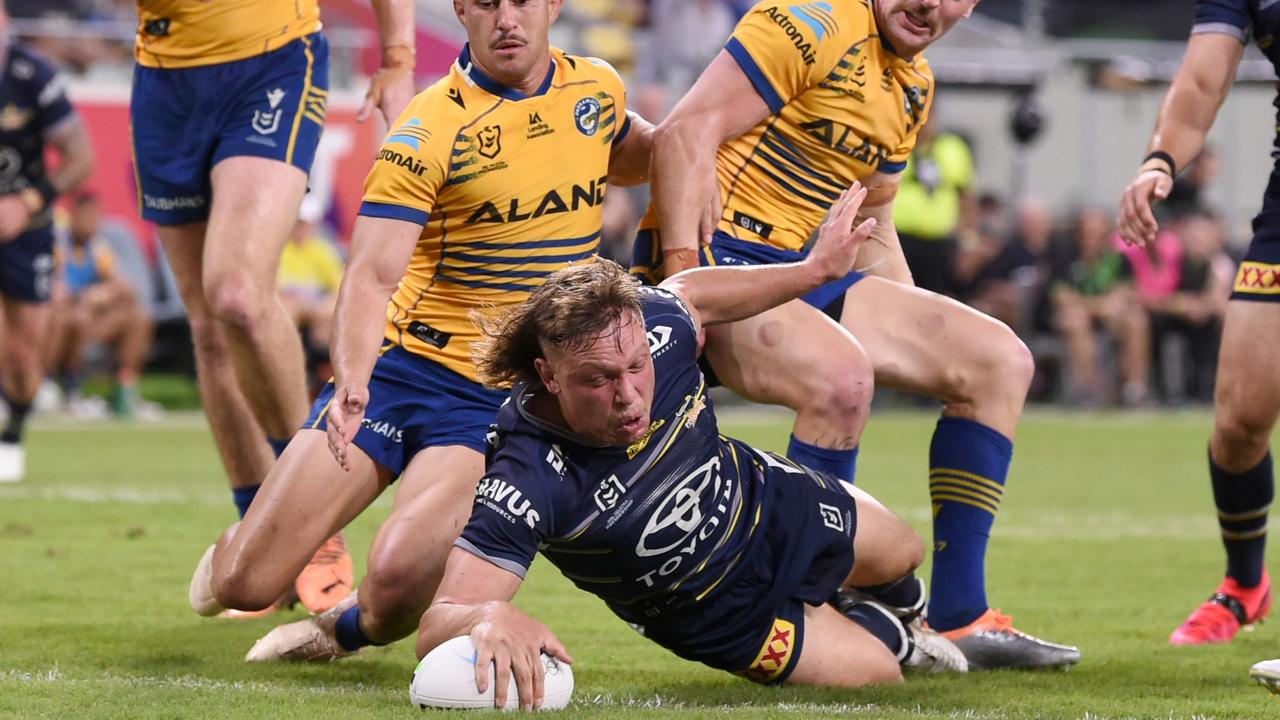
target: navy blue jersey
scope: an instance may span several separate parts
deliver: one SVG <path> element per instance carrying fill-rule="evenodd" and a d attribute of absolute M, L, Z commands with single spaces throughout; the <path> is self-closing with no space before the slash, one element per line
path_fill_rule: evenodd
<path fill-rule="evenodd" d="M 786 465 L 789 472 L 803 472 L 786 461 L 720 435 L 705 382 L 697 365 L 698 341 L 692 319 L 676 296 L 659 288 L 644 288 L 643 312 L 656 377 L 649 434 L 629 447 L 599 446 L 534 417 L 526 408 L 539 387 L 518 386 L 498 415 L 496 434 L 487 472 L 479 483 L 472 517 L 456 545 L 522 577 L 538 550 L 579 587 L 600 597 L 623 619 L 641 624 L 670 610 L 709 598 L 717 587 L 728 586 L 758 540 L 762 516 L 767 516 L 764 472 L 768 465 Z"/>
<path fill-rule="evenodd" d="M 5 50 L 3 76 L 0 80 L 0 195 L 11 194 L 46 180 L 45 137 L 48 131 L 73 116 L 74 112 L 67 98 L 61 77 L 49 63 L 19 43 L 9 42 Z M 47 210 L 42 217 L 33 218 L 32 226 L 48 222 Z"/>

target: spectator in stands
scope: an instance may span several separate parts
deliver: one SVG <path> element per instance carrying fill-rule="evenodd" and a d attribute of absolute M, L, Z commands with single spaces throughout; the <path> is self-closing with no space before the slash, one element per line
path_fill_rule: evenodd
<path fill-rule="evenodd" d="M 651 0 L 648 16 L 647 51 L 639 54 L 636 70 L 640 88 L 635 106 L 641 115 L 655 124 L 663 119 L 675 101 L 681 98 L 724 45 L 740 15 L 723 0 Z"/>
<path fill-rule="evenodd" d="M 309 369 L 313 370 L 327 363 L 332 323 L 338 290 L 345 271 L 345 262 L 335 245 L 316 229 L 316 224 L 299 218 L 283 250 L 277 275 L 279 297 L 289 316 L 302 334 Z M 318 382 L 322 384 L 329 378 L 327 373 Z"/>
<path fill-rule="evenodd" d="M 1112 241 L 1112 230 L 1107 214 L 1097 209 L 1084 209 L 1078 215 L 1074 233 L 1074 259 L 1063 267 L 1052 283 L 1050 294 L 1053 306 L 1054 324 L 1065 343 L 1074 385 L 1070 390 L 1075 402 L 1090 406 L 1102 404 L 1107 398 L 1110 383 L 1104 380 L 1096 332 L 1099 327 L 1120 347 L 1118 367 L 1121 381 L 1121 402 L 1130 407 L 1148 402 L 1151 334 L 1147 312 L 1134 298 L 1133 267 Z"/>
<path fill-rule="evenodd" d="M 1174 222 L 1191 215 L 1209 211 L 1205 191 L 1219 173 L 1221 162 L 1216 148 L 1207 144 L 1192 163 L 1178 175 L 1168 196 L 1158 209 L 1167 222 Z"/>
<path fill-rule="evenodd" d="M 1146 302 L 1151 314 L 1156 366 L 1163 389 L 1175 384 L 1171 399 L 1189 398 L 1201 402 L 1211 402 L 1220 335 L 1235 272 L 1235 263 L 1224 250 L 1225 234 L 1222 219 L 1211 211 L 1200 209 L 1179 220 L 1172 229 L 1180 250 L 1176 282 L 1169 293 L 1157 302 Z M 1183 357 L 1191 362 L 1182 377 L 1164 378 L 1164 371 L 1173 364 L 1164 356 L 1170 349 L 1164 339 L 1173 336 L 1185 337 L 1186 353 Z"/>
<path fill-rule="evenodd" d="M 956 241 L 955 235 L 960 222 L 964 196 L 974 179 L 974 163 L 968 143 L 959 135 L 949 132 L 935 132 L 937 120 L 934 114 L 920 130 L 917 142 L 904 171 L 894 205 L 893 220 L 907 262 L 917 287 L 953 297 L 956 293 L 951 274 Z"/>
<path fill-rule="evenodd" d="M 116 257 L 99 234 L 100 222 L 99 200 L 90 193 L 73 199 L 66 232 L 59 234 L 56 252 L 58 266 L 54 294 L 54 308 L 46 359 L 48 376 L 62 378 L 69 407 L 74 410 L 78 404 L 87 348 L 101 342 L 110 350 L 115 362 L 115 385 L 111 401 L 112 410 L 119 418 L 154 417 L 159 407 L 142 400 L 137 385 L 150 350 L 154 326 L 142 305 L 134 286 L 119 272 Z"/>

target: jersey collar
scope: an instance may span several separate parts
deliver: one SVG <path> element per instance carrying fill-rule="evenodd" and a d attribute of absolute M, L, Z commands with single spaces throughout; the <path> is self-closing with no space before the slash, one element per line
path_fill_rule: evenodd
<path fill-rule="evenodd" d="M 550 88 L 555 74 L 556 63 L 553 57 L 550 61 L 546 76 L 540 87 L 531 95 L 526 95 L 514 89 L 504 85 L 484 72 L 481 68 L 472 61 L 468 42 L 463 48 L 457 60 L 457 65 L 460 71 L 472 82 L 490 94 L 510 100 L 517 101 L 546 94 Z"/>
<path fill-rule="evenodd" d="M 526 421 L 544 433 L 568 440 L 582 446 L 600 449 L 607 449 L 620 447 L 596 442 L 541 418 L 527 408 L 537 390 L 529 384 L 521 384 L 515 388 L 512 394 L 512 401 L 518 414 Z"/>

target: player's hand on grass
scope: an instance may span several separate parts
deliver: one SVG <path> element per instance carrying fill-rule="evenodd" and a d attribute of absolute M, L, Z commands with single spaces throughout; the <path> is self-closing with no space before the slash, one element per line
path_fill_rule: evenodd
<path fill-rule="evenodd" d="M 875 218 L 868 218 L 855 227 L 856 215 L 867 195 L 867 190 L 860 182 L 854 182 L 831 206 L 827 218 L 819 228 L 818 237 L 806 261 L 817 266 L 828 281 L 844 277 L 853 270 L 858 249 L 870 236 L 876 224 Z"/>
<path fill-rule="evenodd" d="M 492 661 L 495 671 L 493 682 L 495 708 L 503 708 L 506 704 L 510 679 L 514 674 L 521 710 L 534 710 L 541 706 L 544 694 L 545 669 L 540 656 L 543 652 L 567 664 L 572 664 L 573 660 L 558 638 L 544 625 L 507 602 L 492 602 L 485 606 L 484 618 L 471 630 L 471 637 L 477 651 L 475 662 L 476 686 L 479 693 L 486 692 L 490 682 L 489 668 Z"/>
<path fill-rule="evenodd" d="M 0 242 L 8 242 L 14 240 L 27 226 L 31 217 L 31 213 L 26 203 L 22 200 L 20 195 L 16 193 L 0 196 Z"/>
<path fill-rule="evenodd" d="M 1154 241 L 1159 227 L 1152 210 L 1153 201 L 1166 199 L 1173 187 L 1173 178 L 1165 171 L 1153 169 L 1142 170 L 1127 187 L 1123 194 L 1116 223 L 1121 238 L 1128 244 L 1143 247 L 1148 243 Z"/>
<path fill-rule="evenodd" d="M 373 76 L 363 104 L 356 115 L 357 122 L 364 122 L 371 116 L 374 108 L 380 109 L 388 128 L 402 112 L 414 95 L 414 76 L 415 60 L 413 50 L 405 46 L 396 45 L 384 48 L 382 66 Z"/>
<path fill-rule="evenodd" d="M 326 418 L 327 426 L 326 432 L 330 451 L 343 469 L 350 472 L 351 466 L 349 453 L 350 445 L 362 424 L 369 399 L 369 391 L 365 385 L 348 384 L 336 389 L 335 394 L 329 405 Z"/>

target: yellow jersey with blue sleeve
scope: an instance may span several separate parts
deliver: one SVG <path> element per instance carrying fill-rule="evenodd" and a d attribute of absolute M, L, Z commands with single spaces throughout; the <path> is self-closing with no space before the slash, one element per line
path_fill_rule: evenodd
<path fill-rule="evenodd" d="M 716 167 L 725 209 L 718 228 L 737 239 L 764 243 L 785 250 L 800 250 L 821 223 L 829 207 L 852 182 L 878 172 L 902 172 L 928 113 L 933 92 L 933 75 L 922 54 L 908 60 L 895 54 L 879 35 L 869 0 L 831 0 L 824 2 L 766 2 L 756 5 L 738 24 L 725 49 L 733 57 L 773 114 L 747 133 L 720 146 Z"/>
<path fill-rule="evenodd" d="M 622 80 L 606 62 L 552 51 L 550 71 L 542 86 L 528 96 L 501 85 L 473 63 L 466 47 L 447 76 L 415 97 L 387 135 L 367 179 L 360 215 L 409 221 L 424 226 L 407 272 L 388 305 L 386 339 L 476 381 L 470 346 L 480 336 L 469 315 L 471 311 L 520 303 L 554 271 L 593 257 L 599 244 L 610 154 L 630 129 Z"/>
<path fill-rule="evenodd" d="M 264 54 L 280 48 L 292 41 L 319 31 L 321 27 L 318 0 L 137 0 L 138 26 L 135 45 L 135 58 L 140 65 L 156 68 L 182 68 L 228 62 Z"/>

